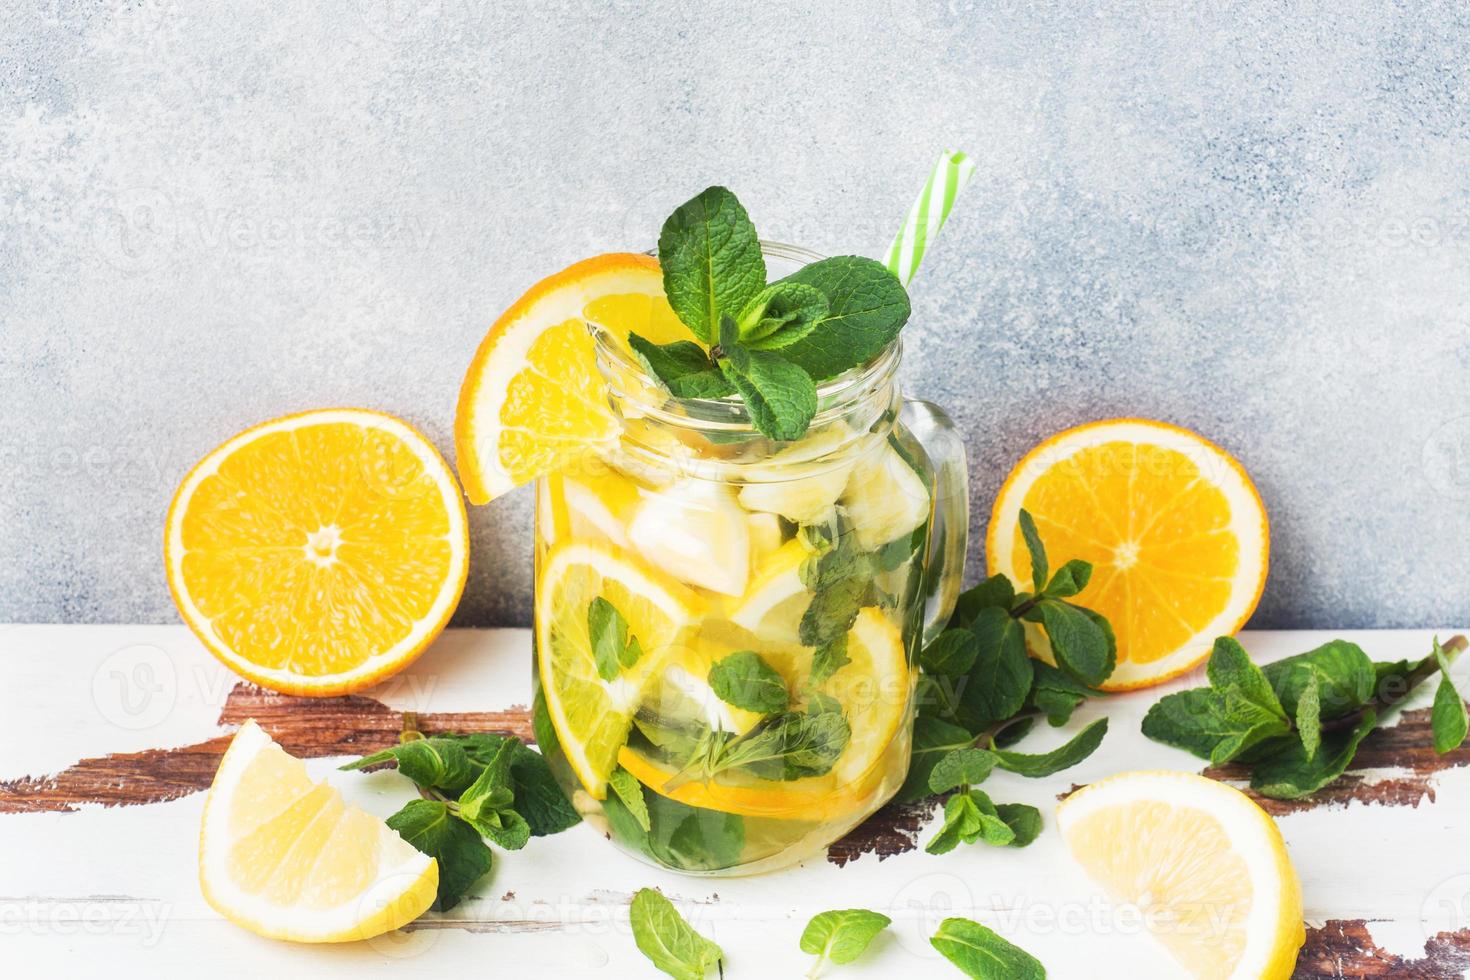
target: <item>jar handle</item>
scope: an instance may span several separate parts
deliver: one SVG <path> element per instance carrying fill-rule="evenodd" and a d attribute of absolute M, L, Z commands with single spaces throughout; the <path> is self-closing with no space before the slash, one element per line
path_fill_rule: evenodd
<path fill-rule="evenodd" d="M 926 646 L 943 630 L 953 611 L 961 589 L 968 538 L 969 515 L 968 472 L 964 444 L 949 416 L 934 403 L 905 397 L 899 418 L 921 445 L 930 459 L 935 471 L 934 504 L 929 549 L 923 577 L 924 615 L 921 643 Z"/>

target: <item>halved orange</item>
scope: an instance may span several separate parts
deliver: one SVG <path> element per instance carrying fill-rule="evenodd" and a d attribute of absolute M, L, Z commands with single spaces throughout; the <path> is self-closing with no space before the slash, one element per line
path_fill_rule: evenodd
<path fill-rule="evenodd" d="M 1006 574 L 1020 589 L 1031 590 L 1030 554 L 1019 531 L 1019 511 L 1024 508 L 1034 516 L 1053 568 L 1074 557 L 1093 563 L 1092 581 L 1074 601 L 1107 617 L 1118 639 L 1118 665 L 1104 689 L 1124 690 L 1154 685 L 1192 668 L 1207 656 L 1216 637 L 1237 632 L 1255 611 L 1268 570 L 1269 530 L 1263 502 L 1243 467 L 1224 450 L 1189 430 L 1145 419 L 1114 419 L 1062 431 L 1031 450 L 1009 474 L 996 499 L 986 539 L 989 572 Z M 1033 652 L 1050 661 L 1050 647 L 1042 627 L 1026 624 Z"/>
<path fill-rule="evenodd" d="M 589 321 L 624 341 L 631 330 L 656 343 L 694 339 L 667 304 L 658 260 L 642 254 L 610 253 L 579 262 L 537 283 L 500 316 L 483 339 L 462 383 L 455 426 L 456 448 L 461 479 L 470 502 L 480 505 L 538 476 L 557 470 L 588 452 L 609 444 L 618 435 L 618 426 L 609 409 L 605 381 L 598 370 Z"/>
<path fill-rule="evenodd" d="M 361 689 L 402 668 L 420 654 L 445 626 L 462 592 L 467 575 L 468 541 L 465 508 L 448 466 L 429 441 L 402 420 L 366 409 L 331 409 L 303 413 L 269 421 L 238 434 L 205 456 L 187 475 L 175 495 L 165 525 L 165 560 L 169 585 L 184 620 L 213 654 L 242 676 L 276 691 L 326 697 Z"/>

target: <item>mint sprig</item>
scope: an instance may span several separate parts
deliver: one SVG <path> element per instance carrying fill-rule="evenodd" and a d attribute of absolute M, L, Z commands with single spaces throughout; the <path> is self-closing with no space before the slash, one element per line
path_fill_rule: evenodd
<path fill-rule="evenodd" d="M 1041 827 L 1041 812 L 1025 804 L 996 804 L 978 787 L 996 768 L 1036 779 L 1076 765 L 1096 751 L 1107 731 L 1107 719 L 1097 719 L 1057 749 L 1042 753 L 1023 753 L 1012 748 L 1042 716 L 1054 726 L 1064 725 L 1084 699 L 1100 693 L 1089 685 L 1107 679 L 1117 655 L 1111 629 L 1103 617 L 1070 601 L 1090 580 L 1091 565 L 1071 559 L 1052 574 L 1044 545 L 1030 513 L 1021 511 L 1020 528 L 1031 554 L 1034 592 L 1017 593 L 1008 578 L 999 574 L 961 595 L 946 629 L 919 654 L 922 696 L 914 728 L 909 774 L 896 799 L 902 802 L 948 793 L 941 828 L 925 847 L 929 853 L 945 853 L 963 843 L 1024 847 L 1036 839 Z M 1044 608 L 1057 628 L 1044 621 L 1058 667 L 1032 659 L 1027 652 L 1024 623 L 1038 617 Z"/>
<path fill-rule="evenodd" d="M 1441 676 L 1430 717 L 1435 751 L 1442 754 L 1462 745 L 1467 732 L 1465 703 L 1449 673 L 1450 658 L 1468 645 L 1465 636 L 1456 636 L 1442 646 L 1435 640 L 1430 654 L 1418 662 L 1374 663 L 1358 645 L 1337 639 L 1313 650 L 1259 668 L 1237 642 L 1227 636 L 1217 639 L 1207 668 L 1208 686 L 1165 695 L 1148 712 L 1141 727 L 1145 736 L 1190 752 L 1216 765 L 1235 762 L 1251 767 L 1251 787 L 1266 797 L 1294 800 L 1317 791 L 1339 778 L 1350 765 L 1362 741 L 1411 691 L 1437 674 Z"/>
<path fill-rule="evenodd" d="M 852 255 L 814 262 L 784 279 L 769 284 L 755 226 L 734 194 L 722 187 L 710 187 L 675 210 L 664 225 L 658 243 L 665 293 L 674 312 L 698 340 L 659 345 L 633 333 L 628 341 L 643 364 L 675 397 L 714 399 L 738 394 L 747 405 L 753 426 L 773 441 L 790 441 L 803 437 L 817 409 L 816 383 L 867 362 L 891 342 L 907 320 L 911 308 L 903 285 L 881 263 Z"/>
<path fill-rule="evenodd" d="M 344 771 L 391 763 L 418 786 L 422 799 L 412 800 L 385 821 L 414 847 L 435 859 L 439 867 L 439 885 L 434 908 L 440 912 L 452 910 L 471 887 L 492 868 L 493 854 L 485 839 L 508 851 L 522 849 L 531 837 L 558 833 L 580 822 L 580 817 L 561 792 L 544 758 L 513 736 L 487 733 L 425 737 L 414 729 L 413 716 L 407 715 L 401 743 L 341 766 Z"/>

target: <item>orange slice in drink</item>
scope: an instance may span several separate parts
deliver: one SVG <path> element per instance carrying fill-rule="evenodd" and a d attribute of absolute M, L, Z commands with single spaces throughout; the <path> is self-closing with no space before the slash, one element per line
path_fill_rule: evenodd
<path fill-rule="evenodd" d="M 597 367 L 594 342 L 587 323 L 595 323 L 622 341 L 632 331 L 658 344 L 695 339 L 673 313 L 665 297 L 658 260 L 642 254 L 612 253 L 581 261 L 537 283 L 500 316 L 482 341 L 462 383 L 454 434 L 461 477 L 468 500 L 480 505 L 536 477 L 559 469 L 593 449 L 608 445 L 616 438 L 619 428 L 608 407 L 606 385 Z"/>
<path fill-rule="evenodd" d="M 447 623 L 466 582 L 468 547 L 466 513 L 452 474 L 434 447 L 406 423 L 381 413 L 354 408 L 308 412 L 274 420 L 240 433 L 209 453 L 185 478 L 173 500 L 166 523 L 165 556 L 169 586 L 183 618 L 209 650 L 238 674 L 271 689 L 297 695 L 330 696 L 358 690 L 402 668 L 420 654 Z"/>
<path fill-rule="evenodd" d="M 1033 514 L 1053 568 L 1074 557 L 1093 563 L 1092 580 L 1074 601 L 1107 617 L 1117 637 L 1119 663 L 1104 689 L 1123 690 L 1153 685 L 1192 668 L 1208 655 L 1215 637 L 1238 632 L 1254 611 L 1267 578 L 1269 539 L 1267 516 L 1259 495 L 1241 465 L 1220 447 L 1185 429 L 1150 420 L 1120 419 L 1093 423 L 1059 433 L 1035 448 L 1013 468 L 996 499 L 987 535 L 987 558 L 991 574 L 1004 573 L 1021 589 L 1031 590 L 1030 556 L 1018 527 L 1021 508 Z M 1050 661 L 1050 647 L 1042 627 L 1026 624 L 1034 652 Z"/>

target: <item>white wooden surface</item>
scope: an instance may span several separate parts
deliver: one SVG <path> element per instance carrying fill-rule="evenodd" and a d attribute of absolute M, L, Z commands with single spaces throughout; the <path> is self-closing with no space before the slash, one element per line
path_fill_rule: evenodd
<path fill-rule="evenodd" d="M 473 970 L 480 976 L 658 977 L 635 948 L 627 925 L 627 902 L 637 887 L 657 886 L 726 951 L 726 977 L 796 977 L 810 965 L 796 941 L 809 916 L 826 909 L 860 906 L 885 911 L 896 921 L 860 961 L 832 972 L 843 977 L 956 976 L 926 942 L 941 918 L 955 913 L 981 920 L 1040 957 L 1053 977 L 1176 977 L 1179 971 L 1127 915 L 1114 910 L 1068 860 L 1050 818 L 1059 792 L 1115 772 L 1141 768 L 1200 769 L 1192 757 L 1145 740 L 1138 731 L 1141 716 L 1162 690 L 1091 703 L 1063 730 L 1042 730 L 1027 742 L 1028 751 L 1051 746 L 1105 711 L 1113 721 L 1102 749 L 1079 767 L 1040 781 L 998 772 L 985 786 L 996 800 L 1033 803 L 1048 821 L 1040 840 L 1025 850 L 967 847 L 938 858 L 917 850 L 883 860 L 869 854 L 842 868 L 821 859 L 783 873 L 744 879 L 689 878 L 653 869 L 626 857 L 585 825 L 498 857 L 495 869 L 473 897 L 448 917 L 429 915 L 410 931 L 343 947 L 307 947 L 262 940 L 223 921 L 203 902 L 196 881 L 195 847 L 203 794 L 143 806 L 85 806 L 76 812 L 0 813 L 0 975 L 261 977 L 265 976 L 370 977 Z M 196 743 L 221 734 L 220 707 L 236 682 L 182 627 L 0 626 L 0 781 L 55 773 L 83 758 Z M 1303 881 L 1308 922 L 1367 920 L 1375 943 L 1392 953 L 1420 957 L 1427 936 L 1470 926 L 1470 769 L 1451 769 L 1434 777 L 1434 798 L 1408 807 L 1352 804 L 1285 815 L 1279 822 Z M 398 710 L 477 712 L 527 703 L 529 642 L 524 631 L 450 631 L 411 670 L 366 694 Z M 1423 655 L 1433 631 L 1245 634 L 1244 643 L 1262 661 L 1301 651 L 1337 634 L 1361 643 L 1376 660 Z M 411 795 L 407 782 L 393 773 L 337 773 L 338 759 L 316 759 L 308 766 L 371 811 L 387 816 Z"/>

